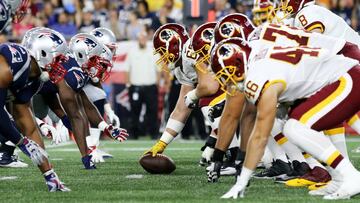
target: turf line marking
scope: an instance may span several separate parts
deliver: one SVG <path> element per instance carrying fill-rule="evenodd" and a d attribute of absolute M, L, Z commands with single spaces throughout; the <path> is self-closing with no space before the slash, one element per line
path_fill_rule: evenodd
<path fill-rule="evenodd" d="M 133 174 L 125 176 L 125 178 L 132 179 L 142 179 L 144 176 L 141 174 Z"/>
<path fill-rule="evenodd" d="M 18 178 L 17 176 L 0 176 L 0 181 L 5 180 L 14 180 Z"/>
<path fill-rule="evenodd" d="M 67 141 L 69 142 L 60 143 L 56 145 L 57 144 L 48 145 L 47 144 L 46 149 L 50 149 L 57 148 L 65 146 L 68 146 L 76 143 L 72 142 L 73 141 Z"/>

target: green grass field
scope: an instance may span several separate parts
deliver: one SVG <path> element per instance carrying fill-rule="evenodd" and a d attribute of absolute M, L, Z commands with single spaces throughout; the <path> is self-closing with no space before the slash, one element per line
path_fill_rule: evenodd
<path fill-rule="evenodd" d="M 106 141 L 102 143 L 101 148 L 113 154 L 115 158 L 107 159 L 106 163 L 98 164 L 98 169 L 90 171 L 82 169 L 79 152 L 74 144 L 59 146 L 50 146 L 47 151 L 49 152 L 51 161 L 61 179 L 73 191 L 68 193 L 49 193 L 42 177 L 37 169 L 33 166 L 23 169 L 10 169 L 0 168 L 0 198 L 0 202 L 114 202 L 200 202 L 208 203 L 213 202 L 227 202 L 218 198 L 227 191 L 234 182 L 234 177 L 222 177 L 220 182 L 215 184 L 207 183 L 204 168 L 197 165 L 201 153 L 199 150 L 203 143 L 199 141 L 176 141 L 169 146 L 166 152 L 176 162 L 177 168 L 171 175 L 151 175 L 145 172 L 138 163 L 138 159 L 142 155 L 143 151 L 152 145 L 154 141 L 129 141 L 125 143 L 115 143 Z M 229 200 L 228 202 L 240 201 L 245 202 L 327 202 L 318 197 L 309 197 L 305 188 L 287 188 L 281 184 L 276 184 L 269 180 L 253 180 L 245 198 L 240 200 Z M 360 144 L 360 140 L 352 139 L 348 143 L 348 147 L 352 160 L 357 168 L 360 169 L 360 154 L 351 153 L 351 150 Z M 15 180 L 1 180 L 5 176 L 17 176 Z M 343 202 L 360 202 L 359 196 Z M 133 174 L 142 174 L 143 178 L 131 178 Z M 29 159 L 24 160 L 29 163 Z"/>

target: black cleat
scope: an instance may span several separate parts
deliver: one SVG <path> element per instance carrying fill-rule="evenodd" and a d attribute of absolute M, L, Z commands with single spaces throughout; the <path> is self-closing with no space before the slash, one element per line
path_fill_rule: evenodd
<path fill-rule="evenodd" d="M 255 174 L 254 173 L 254 178 L 263 179 L 270 179 L 279 177 L 284 176 L 291 172 L 291 167 L 290 163 L 287 163 L 281 160 L 277 160 L 272 162 L 272 166 L 270 168 L 266 169 L 263 170 Z"/>

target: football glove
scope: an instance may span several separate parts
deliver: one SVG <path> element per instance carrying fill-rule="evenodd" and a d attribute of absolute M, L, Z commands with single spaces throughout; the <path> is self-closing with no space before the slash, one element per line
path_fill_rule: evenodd
<path fill-rule="evenodd" d="M 207 145 L 202 153 L 202 155 L 201 155 L 203 160 L 204 160 L 208 163 L 210 162 L 213 156 L 214 150 L 214 148 L 208 146 Z"/>
<path fill-rule="evenodd" d="M 64 125 L 63 124 L 61 121 L 59 121 L 56 126 L 56 128 L 57 134 L 53 134 L 53 138 L 52 143 L 59 144 L 59 143 L 63 143 L 69 140 L 70 139 L 69 132 L 68 128 Z"/>
<path fill-rule="evenodd" d="M 237 199 L 238 197 L 243 198 L 244 196 L 245 191 L 246 187 L 246 184 L 244 184 L 237 182 L 230 190 L 221 197 L 223 199 L 228 199 L 230 198 Z"/>
<path fill-rule="evenodd" d="M 212 163 L 211 164 L 209 168 L 210 168 L 210 169 L 207 175 L 208 175 L 208 182 L 209 182 L 213 183 L 218 182 L 218 181 L 220 177 L 220 171 L 222 166 L 222 162 L 217 161 Z"/>
<path fill-rule="evenodd" d="M 114 127 L 114 126 L 110 124 L 104 129 L 104 133 L 110 137 L 114 139 L 120 141 L 118 142 L 122 142 L 126 141 L 128 136 L 129 136 L 126 129 Z"/>
<path fill-rule="evenodd" d="M 18 146 L 21 151 L 30 158 L 32 162 L 36 165 L 40 165 L 46 160 L 48 156 L 46 152 L 35 142 L 28 138 L 24 137 L 23 140 L 22 144 L 19 144 Z"/>
<path fill-rule="evenodd" d="M 46 183 L 46 184 L 48 187 L 49 192 L 55 192 L 59 191 L 63 192 L 67 192 L 72 191 L 63 184 L 65 183 L 62 183 L 56 173 L 51 169 L 51 170 L 45 173 L 44 175 Z"/>
<path fill-rule="evenodd" d="M 43 122 L 39 125 L 41 133 L 42 133 L 42 135 L 50 139 L 54 139 L 53 138 L 58 136 L 58 132 L 57 131 L 54 127 Z"/>
<path fill-rule="evenodd" d="M 158 153 L 161 154 L 165 149 L 167 145 L 166 143 L 160 140 L 152 147 L 152 148 L 144 153 L 144 154 L 151 153 L 154 158 Z"/>
<path fill-rule="evenodd" d="M 191 91 L 186 94 L 184 98 L 185 104 L 187 107 L 192 109 L 196 107 L 197 107 L 198 103 L 198 97 L 196 95 L 196 91 L 195 89 Z"/>
<path fill-rule="evenodd" d="M 210 108 L 209 111 L 208 116 L 211 122 L 214 122 L 215 119 L 221 116 L 223 110 L 225 105 L 225 100 L 223 101 L 222 102 L 215 105 Z"/>

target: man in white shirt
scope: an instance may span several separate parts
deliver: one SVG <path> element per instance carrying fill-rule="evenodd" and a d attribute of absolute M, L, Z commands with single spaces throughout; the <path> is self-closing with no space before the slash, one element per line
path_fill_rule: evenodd
<path fill-rule="evenodd" d="M 155 64 L 152 47 L 147 44 L 148 36 L 146 32 L 141 32 L 138 37 L 138 44 L 129 50 L 126 61 L 127 75 L 127 83 L 129 87 L 129 93 L 131 109 L 132 120 L 131 135 L 135 140 L 140 133 L 140 129 L 146 129 L 148 126 L 148 132 L 152 138 L 157 138 L 158 134 L 158 121 L 157 117 L 158 101 L 158 90 L 157 86 L 159 78 L 159 72 Z M 139 119 L 143 103 L 146 106 L 146 110 L 144 126 L 141 126 Z M 149 125 L 146 125 L 149 120 Z"/>

